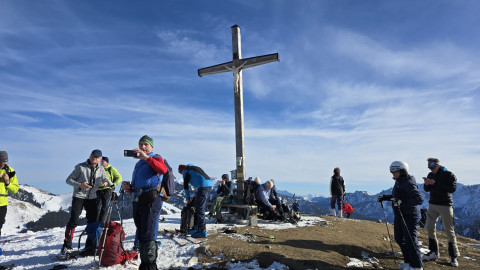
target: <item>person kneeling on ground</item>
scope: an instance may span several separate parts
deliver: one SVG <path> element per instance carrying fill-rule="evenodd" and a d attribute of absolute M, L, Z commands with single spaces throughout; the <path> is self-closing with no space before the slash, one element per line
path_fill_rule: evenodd
<path fill-rule="evenodd" d="M 230 193 L 230 188 L 229 188 L 227 183 L 228 179 L 228 175 L 227 174 L 223 174 L 222 176 L 222 180 L 220 181 L 216 192 L 220 195 L 215 199 L 215 200 L 210 209 L 209 217 L 210 215 L 210 217 L 214 215 L 216 216 L 216 223 L 223 223 L 221 211 L 222 205 L 227 204 L 231 202 Z"/>

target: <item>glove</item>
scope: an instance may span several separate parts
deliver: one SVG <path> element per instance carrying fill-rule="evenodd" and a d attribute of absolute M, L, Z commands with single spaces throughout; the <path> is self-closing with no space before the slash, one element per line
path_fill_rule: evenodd
<path fill-rule="evenodd" d="M 377 197 L 377 202 L 383 202 L 381 201 L 391 200 L 392 196 L 393 195 L 384 195 Z"/>
<path fill-rule="evenodd" d="M 391 198 L 390 201 L 391 199 L 392 203 L 395 207 L 399 207 L 401 204 L 402 202 L 403 201 L 397 198 Z"/>

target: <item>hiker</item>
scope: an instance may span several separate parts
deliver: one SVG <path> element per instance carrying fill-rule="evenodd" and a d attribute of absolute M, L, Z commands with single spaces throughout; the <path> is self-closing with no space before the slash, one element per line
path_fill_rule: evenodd
<path fill-rule="evenodd" d="M 205 210 L 208 196 L 212 188 L 212 182 L 209 176 L 205 173 L 203 169 L 199 167 L 192 164 L 185 165 L 181 163 L 178 168 L 178 172 L 183 175 L 184 185 L 184 194 L 187 201 L 186 204 L 189 205 L 190 201 L 193 196 L 190 196 L 189 184 L 196 189 L 195 200 L 195 224 L 194 228 L 188 232 L 192 237 L 197 238 L 203 238 L 207 236 L 205 217 Z"/>
<path fill-rule="evenodd" d="M 115 186 L 119 184 L 122 180 L 122 177 L 116 168 L 109 164 L 109 158 L 104 156 L 102 158 L 101 165 L 103 166 L 107 176 L 113 184 L 112 186 L 108 186 L 104 187 L 102 186 L 98 188 L 97 193 L 97 209 L 101 207 L 99 214 L 98 221 L 105 222 L 107 217 L 106 216 L 107 212 L 108 204 L 112 197 L 112 195 L 115 191 Z"/>
<path fill-rule="evenodd" d="M 342 216 L 344 215 L 347 217 L 345 218 L 350 218 L 351 214 L 353 213 L 354 209 L 350 204 L 344 201 L 342 205 Z"/>
<path fill-rule="evenodd" d="M 402 161 L 395 161 L 389 166 L 395 182 L 391 195 L 384 195 L 377 198 L 378 203 L 387 200 L 392 201 L 392 205 L 394 216 L 394 237 L 402 252 L 405 261 L 399 265 L 399 269 L 423 269 L 420 250 L 417 240 L 417 225 L 420 219 L 420 211 L 418 205 L 423 204 L 423 199 L 420 193 L 414 176 L 408 174 L 409 167 L 407 163 Z"/>
<path fill-rule="evenodd" d="M 432 171 L 424 179 L 424 190 L 430 193 L 429 206 L 427 212 L 425 227 L 427 231 L 429 240 L 429 250 L 431 251 L 423 256 L 423 260 L 427 261 L 438 259 L 440 257 L 436 235 L 436 224 L 439 216 L 441 217 L 445 233 L 447 234 L 448 242 L 448 251 L 450 259 L 450 265 L 456 267 L 458 266 L 458 262 L 457 258 L 460 254 L 457 245 L 454 229 L 454 218 L 452 194 L 456 191 L 457 180 L 455 175 L 439 164 L 441 162 L 436 158 L 428 158 L 428 168 Z"/>
<path fill-rule="evenodd" d="M 297 213 L 301 210 L 300 209 L 299 203 L 297 199 L 295 199 L 292 205 L 292 210 L 296 213 Z"/>
<path fill-rule="evenodd" d="M 73 187 L 73 193 L 72 204 L 70 212 L 70 218 L 66 226 L 64 243 L 61 249 L 61 254 L 64 255 L 71 252 L 72 248 L 72 242 L 75 229 L 78 224 L 79 217 L 83 209 L 85 209 L 87 222 L 89 224 L 97 221 L 96 191 L 101 186 L 105 187 L 106 186 L 113 185 L 108 178 L 103 167 L 98 165 L 102 157 L 102 152 L 98 149 L 96 149 L 91 152 L 89 159 L 87 161 L 77 164 L 71 174 L 67 178 L 65 182 Z M 87 238 L 83 255 L 94 255 L 93 239 Z"/>
<path fill-rule="evenodd" d="M 136 236 L 139 242 L 139 250 L 141 261 L 139 269 L 157 269 L 156 259 L 157 259 L 158 244 L 156 240 L 158 229 L 158 222 L 163 203 L 159 196 L 164 196 L 156 190 L 161 183 L 158 173 L 162 175 L 166 173 L 168 169 L 162 157 L 153 153 L 154 142 L 151 137 L 144 135 L 139 140 L 138 145 L 139 147 L 131 150 L 138 154 L 132 158 L 140 159 L 135 165 L 132 177 L 132 182 L 122 181 L 122 189 L 129 193 L 133 193 L 135 199 L 132 204 L 133 208 L 133 217 L 136 228 Z"/>
<path fill-rule="evenodd" d="M 270 179 L 270 180 L 272 183 L 271 194 L 270 192 L 269 201 L 270 203 L 276 206 L 276 210 L 281 214 L 279 215 L 283 215 L 282 201 L 278 194 L 275 183 L 275 181 L 274 179 Z"/>
<path fill-rule="evenodd" d="M 256 192 L 256 202 L 258 206 L 260 211 L 263 215 L 265 219 L 273 218 L 274 220 L 275 215 L 276 205 L 272 205 L 269 199 L 272 191 L 273 183 L 269 180 L 263 184 L 259 185 Z"/>
<path fill-rule="evenodd" d="M 330 193 L 332 197 L 330 202 L 331 212 L 331 216 L 336 216 L 335 204 L 337 204 L 338 208 L 338 215 L 339 217 L 343 217 L 342 212 L 342 208 L 343 198 L 345 194 L 345 186 L 343 177 L 340 174 L 340 168 L 337 167 L 333 169 L 334 174 L 331 178 L 330 187 Z"/>
<path fill-rule="evenodd" d="M 8 153 L 5 151 L 0 151 L 0 237 L 1 235 L 1 230 L 6 220 L 7 209 L 8 203 L 8 193 L 13 194 L 17 193 L 19 189 L 18 178 L 17 180 L 16 171 L 12 167 L 7 166 L 8 160 Z"/>
<path fill-rule="evenodd" d="M 219 184 L 216 193 L 218 194 L 218 198 L 217 196 L 210 209 L 209 217 L 216 216 L 216 223 L 223 223 L 222 217 L 221 210 L 223 204 L 227 204 L 231 202 L 230 193 L 230 188 L 227 183 L 229 179 L 227 178 L 229 178 L 228 174 L 223 174 L 221 178 L 223 179 L 219 182 Z"/>

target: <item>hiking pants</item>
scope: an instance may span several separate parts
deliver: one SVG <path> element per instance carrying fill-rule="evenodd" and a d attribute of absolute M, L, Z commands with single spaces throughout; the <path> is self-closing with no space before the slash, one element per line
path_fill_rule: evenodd
<path fill-rule="evenodd" d="M 138 232 L 139 231 L 138 228 L 137 228 L 135 236 L 134 245 L 134 247 L 139 247 L 140 245 L 139 235 Z M 154 235 L 154 239 L 157 239 L 158 231 L 159 221 L 156 222 L 156 227 Z M 159 211 L 156 219 L 159 220 L 161 213 L 161 211 Z M 133 202 L 133 208 L 137 207 L 134 205 L 138 203 L 137 202 Z M 163 200 L 162 202 L 162 206 L 161 204 L 160 209 L 163 207 Z"/>
<path fill-rule="evenodd" d="M 420 219 L 420 215 L 416 214 L 403 214 L 403 220 L 399 212 L 394 210 L 395 217 L 394 218 L 394 237 L 402 252 L 404 259 L 404 263 L 409 263 L 411 267 L 418 268 L 424 267 L 422 265 L 421 255 L 417 239 L 417 225 Z"/>
<path fill-rule="evenodd" d="M 145 242 L 156 241 L 156 237 L 158 232 L 158 221 L 161 210 L 163 203 L 159 197 L 151 203 L 145 204 L 137 203 L 139 202 L 133 204 L 133 216 L 135 225 L 136 225 L 138 237 L 140 244 Z"/>
<path fill-rule="evenodd" d="M 225 196 L 220 196 L 216 198 L 212 205 L 209 212 L 216 215 L 216 219 L 222 219 L 221 209 L 223 204 L 227 204 L 231 202 L 230 198 Z"/>
<path fill-rule="evenodd" d="M 438 244 L 436 236 L 436 224 L 439 216 L 441 216 L 444 229 L 445 233 L 447 234 L 448 242 L 453 244 L 453 249 L 454 257 L 458 257 L 460 254 L 457 245 L 456 238 L 454 230 L 454 215 L 452 206 L 447 206 L 441 205 L 429 204 L 429 208 L 428 208 L 426 221 L 425 228 L 428 234 L 428 238 L 433 240 Z"/>
<path fill-rule="evenodd" d="M 209 196 L 211 189 L 211 187 L 203 187 L 198 189 L 196 193 L 195 206 L 196 211 L 195 212 L 195 224 L 197 228 L 197 230 L 201 232 L 205 230 L 206 230 L 205 213 L 206 205 L 208 196 Z"/>
<path fill-rule="evenodd" d="M 332 195 L 332 196 L 330 204 L 331 209 L 335 209 L 335 203 L 336 203 L 338 207 L 338 210 L 341 214 L 342 212 L 342 207 L 343 199 L 343 195 Z"/>
<path fill-rule="evenodd" d="M 111 188 L 106 188 L 108 189 L 98 190 L 96 191 L 97 197 L 96 201 L 97 203 L 97 212 L 99 207 L 101 207 L 98 218 L 97 219 L 98 221 L 105 222 L 107 217 L 106 216 L 108 207 L 108 203 L 109 203 L 111 198 L 112 190 Z"/>
<path fill-rule="evenodd" d="M 3 206 L 0 206 L 0 237 L 1 235 L 1 230 L 6 220 L 5 217 L 6 219 L 7 209 L 7 205 Z"/>
<path fill-rule="evenodd" d="M 86 215 L 87 223 L 95 222 L 97 217 L 97 214 L 96 199 L 82 199 L 74 197 L 73 197 L 72 201 L 72 205 L 70 213 L 70 218 L 66 226 L 70 228 L 74 228 L 78 225 L 79 217 L 83 209 L 87 210 L 86 211 Z"/>

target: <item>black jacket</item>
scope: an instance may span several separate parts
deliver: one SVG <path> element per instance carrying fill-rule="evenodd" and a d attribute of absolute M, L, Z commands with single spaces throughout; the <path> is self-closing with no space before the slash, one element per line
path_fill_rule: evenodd
<path fill-rule="evenodd" d="M 420 212 L 418 206 L 422 204 L 424 200 L 418 189 L 416 182 L 415 177 L 411 175 L 407 177 L 402 177 L 396 180 L 392 192 L 392 197 L 401 200 L 400 209 L 403 215 L 416 215 L 420 216 Z M 398 215 L 398 208 L 394 206 L 394 213 Z"/>
<path fill-rule="evenodd" d="M 431 171 L 428 175 L 427 178 L 436 180 L 434 185 L 424 185 L 424 189 L 426 192 L 430 192 L 430 198 L 429 203 L 437 205 L 453 206 L 452 193 L 456 192 L 457 181 L 456 176 L 452 172 L 448 171 L 445 167 L 441 166 L 436 174 L 433 174 Z"/>
<path fill-rule="evenodd" d="M 217 192 L 218 195 L 222 197 L 226 197 L 230 196 L 230 190 L 228 186 L 228 183 L 227 183 L 223 185 L 219 185 L 216 192 Z"/>
<path fill-rule="evenodd" d="M 344 195 L 345 191 L 345 188 L 344 181 L 343 177 L 338 174 L 334 174 L 331 178 L 330 189 L 331 195 L 336 195 L 340 196 Z"/>

